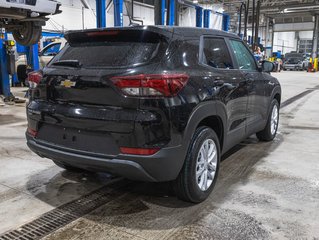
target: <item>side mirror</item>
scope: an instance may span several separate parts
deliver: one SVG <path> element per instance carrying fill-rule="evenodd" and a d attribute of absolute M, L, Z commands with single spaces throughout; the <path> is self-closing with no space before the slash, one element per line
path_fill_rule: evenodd
<path fill-rule="evenodd" d="M 262 64 L 262 71 L 269 73 L 274 71 L 276 66 L 275 65 L 273 62 L 267 61 L 263 61 Z"/>

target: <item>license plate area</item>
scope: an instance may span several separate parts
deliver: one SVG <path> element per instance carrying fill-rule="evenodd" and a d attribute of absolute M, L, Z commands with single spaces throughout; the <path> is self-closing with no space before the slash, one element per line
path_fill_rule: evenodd
<path fill-rule="evenodd" d="M 65 128 L 48 124 L 43 124 L 39 129 L 37 137 L 38 139 L 43 140 L 49 143 L 66 148 L 83 151 L 91 153 L 94 153 L 110 155 L 115 155 L 119 153 L 119 148 L 110 134 L 106 133 L 96 132 L 77 129 L 71 128 Z"/>

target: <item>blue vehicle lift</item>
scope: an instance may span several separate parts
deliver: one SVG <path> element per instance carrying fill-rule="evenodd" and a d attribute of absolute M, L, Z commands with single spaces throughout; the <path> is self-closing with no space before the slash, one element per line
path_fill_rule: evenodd
<path fill-rule="evenodd" d="M 155 25 L 165 25 L 166 19 L 165 20 L 166 6 L 166 0 L 156 0 L 158 1 L 154 1 L 154 21 Z"/>
<path fill-rule="evenodd" d="M 12 50 L 12 49 L 14 45 L 14 41 L 8 40 L 8 38 L 7 33 L 3 33 L 1 34 L 0 43 L 0 95 L 4 95 L 5 99 L 9 100 L 14 96 L 11 94 L 10 85 L 10 74 L 11 76 L 13 84 L 18 82 L 17 75 L 13 73 L 15 70 L 13 65 L 11 65 L 11 61 L 14 61 L 14 54 Z"/>
<path fill-rule="evenodd" d="M 114 26 L 117 26 L 122 27 L 123 25 L 123 0 L 113 0 L 114 8 Z M 100 1 L 104 1 L 105 3 L 105 0 L 98 0 Z M 104 10 L 105 12 L 105 7 Z"/>
<path fill-rule="evenodd" d="M 203 27 L 203 8 L 199 6 L 196 6 L 196 27 Z"/>
<path fill-rule="evenodd" d="M 26 48 L 26 52 L 27 62 L 28 66 L 30 66 L 33 72 L 40 69 L 39 63 L 39 59 L 38 50 L 39 52 L 38 44 L 34 44 L 34 45 L 27 47 Z"/>
<path fill-rule="evenodd" d="M 12 97 L 14 98 L 15 97 L 11 94 L 10 85 L 10 74 L 8 71 L 8 50 L 5 43 L 6 43 L 7 39 L 7 33 L 6 33 L 2 35 L 4 36 L 4 37 L 0 39 L 0 77 L 1 75 L 0 84 L 0 94 L 4 95 L 4 97 L 8 99 Z M 36 45 L 25 47 L 17 46 L 17 49 L 24 49 L 25 52 L 27 57 L 27 65 L 30 66 L 32 70 L 37 70 L 41 67 L 39 66 L 38 49 L 38 44 L 34 44 Z M 12 78 L 13 83 L 17 83 L 18 82 L 17 75 L 13 73 Z"/>
<path fill-rule="evenodd" d="M 105 28 L 106 26 L 106 4 L 105 6 L 106 0 L 96 0 L 96 14 L 97 28 Z M 114 13 L 115 11 L 115 0 L 114 1 Z"/>
<path fill-rule="evenodd" d="M 166 0 L 161 0 L 160 6 L 161 12 L 161 25 L 165 25 L 165 18 L 166 4 Z"/>
<path fill-rule="evenodd" d="M 223 30 L 228 32 L 229 31 L 230 21 L 230 16 L 227 14 L 223 13 L 223 21 L 222 28 Z"/>
<path fill-rule="evenodd" d="M 0 68 L 1 74 L 0 91 L 0 95 L 4 95 L 5 97 L 9 97 L 11 93 L 10 90 L 10 79 L 9 74 L 7 70 L 7 50 L 5 44 L 5 42 L 7 38 L 7 34 L 2 34 L 2 38 L 0 40 Z"/>
<path fill-rule="evenodd" d="M 204 28 L 209 28 L 210 24 L 210 20 L 211 10 L 207 9 L 205 9 L 204 12 Z"/>
<path fill-rule="evenodd" d="M 168 3 L 169 4 L 168 7 L 168 12 L 167 10 L 168 16 L 168 21 L 167 25 L 173 26 L 174 24 L 175 26 L 175 4 L 176 4 L 175 0 L 169 0 Z"/>

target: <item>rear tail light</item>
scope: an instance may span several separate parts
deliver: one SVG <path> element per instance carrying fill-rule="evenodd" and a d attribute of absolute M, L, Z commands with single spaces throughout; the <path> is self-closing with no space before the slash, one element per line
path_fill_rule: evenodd
<path fill-rule="evenodd" d="M 145 97 L 172 97 L 177 95 L 180 91 L 186 84 L 189 78 L 189 76 L 185 74 L 141 74 L 139 75 L 112 77 L 111 80 L 124 94 L 128 96 Z"/>
<path fill-rule="evenodd" d="M 36 87 L 40 82 L 42 80 L 43 76 L 41 71 L 33 71 L 35 72 L 30 72 L 28 75 L 28 80 L 30 89 L 32 89 L 36 88 Z"/>
<path fill-rule="evenodd" d="M 132 148 L 124 147 L 120 147 L 120 149 L 121 153 L 125 154 L 140 155 L 152 155 L 159 151 L 161 149 L 157 148 Z"/>
<path fill-rule="evenodd" d="M 36 130 L 32 129 L 29 127 L 28 127 L 27 131 L 32 137 L 36 137 L 36 136 L 38 132 Z"/>

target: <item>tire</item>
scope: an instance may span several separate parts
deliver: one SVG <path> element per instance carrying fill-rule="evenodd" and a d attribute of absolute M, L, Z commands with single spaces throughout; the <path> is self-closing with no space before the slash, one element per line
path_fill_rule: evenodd
<path fill-rule="evenodd" d="M 42 31 L 42 27 L 35 24 L 37 23 L 34 22 L 26 22 L 22 24 L 22 28 L 13 31 L 12 33 L 15 40 L 20 44 L 26 46 L 30 46 L 34 44 L 38 43 L 39 40 L 41 36 Z"/>
<path fill-rule="evenodd" d="M 199 203 L 205 200 L 210 194 L 215 186 L 219 170 L 220 160 L 220 147 L 219 140 L 215 132 L 209 127 L 204 126 L 198 128 L 195 132 L 190 144 L 183 167 L 177 178 L 173 183 L 174 190 L 178 198 L 182 200 L 194 203 Z M 206 161 L 202 157 L 204 152 L 199 150 L 202 150 L 206 143 L 206 149 L 212 147 L 211 157 L 206 157 L 211 159 L 211 165 Z M 203 173 L 196 177 L 197 171 Z M 207 175 L 208 171 L 212 174 Z M 201 160 L 204 161 L 200 164 Z M 210 179 L 207 178 L 211 175 Z M 207 179 L 205 184 L 205 179 Z M 203 189 L 199 186 L 201 185 Z"/>
<path fill-rule="evenodd" d="M 52 161 L 58 166 L 59 166 L 59 167 L 71 172 L 85 172 L 87 171 L 79 168 L 78 168 L 68 165 L 65 164 L 61 162 L 56 161 Z"/>
<path fill-rule="evenodd" d="M 25 65 L 19 65 L 17 68 L 17 75 L 19 82 L 23 84 L 25 87 L 26 83 L 27 75 L 26 70 L 27 72 L 27 66 Z"/>
<path fill-rule="evenodd" d="M 273 99 L 271 103 L 271 110 L 269 114 L 266 126 L 262 131 L 256 133 L 257 138 L 262 141 L 271 141 L 275 138 L 277 131 L 279 123 L 279 104 L 277 100 L 275 99 Z M 276 122 L 275 120 L 276 118 Z"/>

